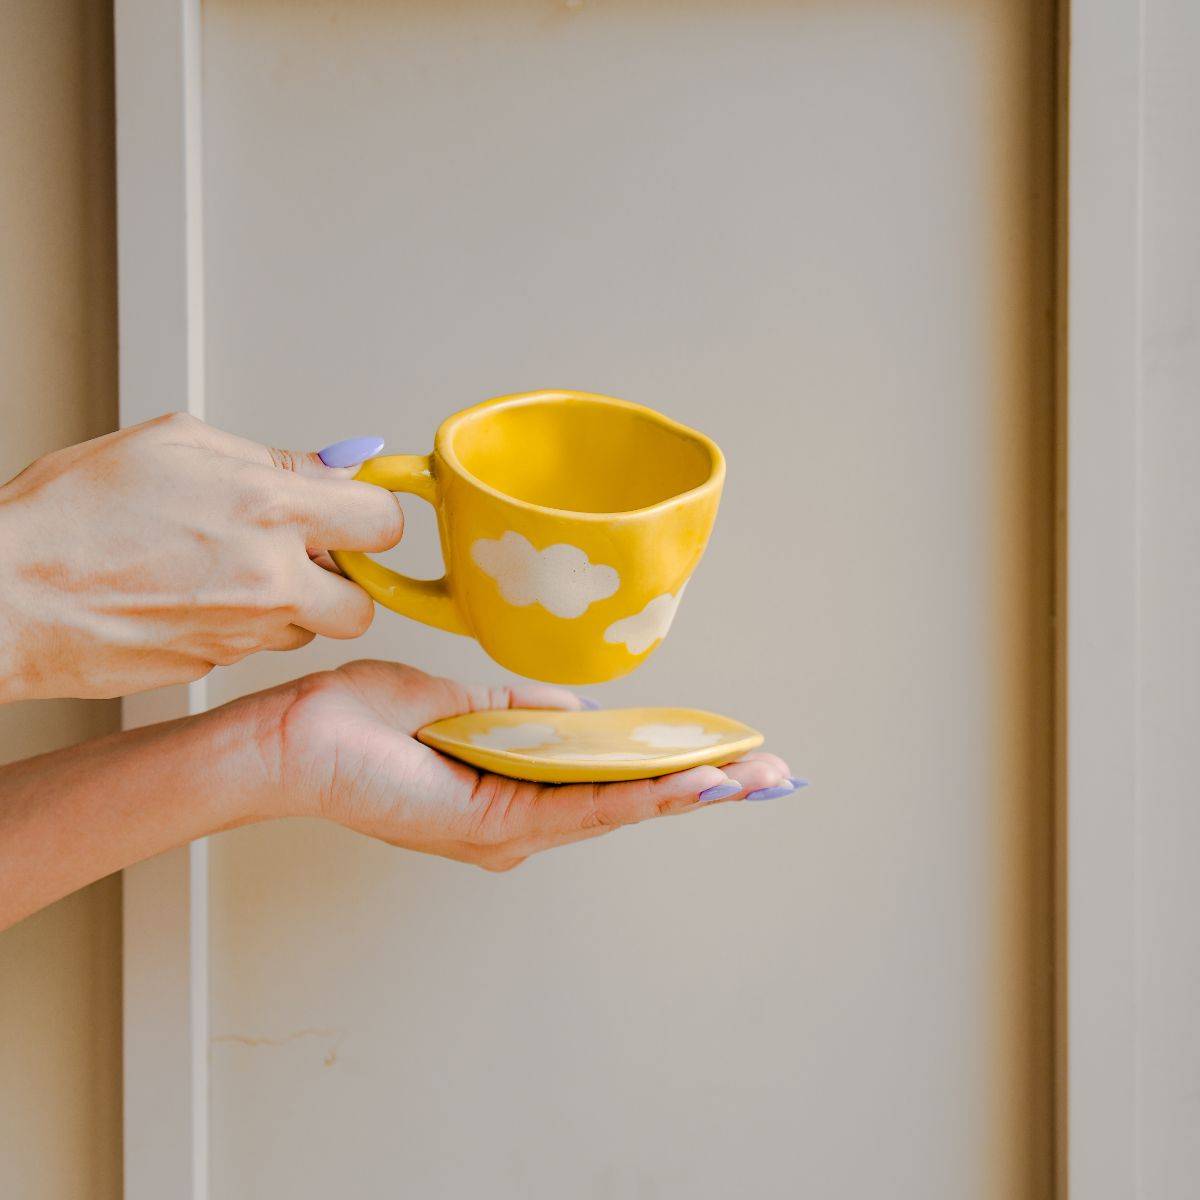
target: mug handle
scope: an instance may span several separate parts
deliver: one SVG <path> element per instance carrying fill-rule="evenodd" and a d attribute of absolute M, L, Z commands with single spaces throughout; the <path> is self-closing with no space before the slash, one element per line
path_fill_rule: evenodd
<path fill-rule="evenodd" d="M 366 591 L 373 599 L 403 615 L 449 632 L 471 636 L 453 600 L 446 577 L 435 580 L 417 580 L 394 571 L 361 552 L 333 550 L 330 555 L 341 571 Z M 414 494 L 439 509 L 439 491 L 432 467 L 431 455 L 385 455 L 368 460 L 362 466 L 354 478 L 392 491 Z"/>

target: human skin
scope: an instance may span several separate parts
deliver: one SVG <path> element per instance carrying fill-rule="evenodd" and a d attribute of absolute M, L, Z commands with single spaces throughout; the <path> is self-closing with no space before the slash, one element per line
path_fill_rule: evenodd
<path fill-rule="evenodd" d="M 401 509 L 389 491 L 353 481 L 354 468 L 328 468 L 316 455 L 277 450 L 222 432 L 184 414 L 171 415 L 47 455 L 0 489 L 0 702 L 53 696 L 110 697 L 193 679 L 259 650 L 297 649 L 318 634 L 338 638 L 358 637 L 370 625 L 375 607 L 365 592 L 333 570 L 323 552 L 329 548 L 383 551 L 397 544 L 404 530 Z"/>
<path fill-rule="evenodd" d="M 650 780 L 605 784 L 541 785 L 478 772 L 419 743 L 413 734 L 431 721 L 470 711 L 505 707 L 579 709 L 584 703 L 569 691 L 536 683 L 492 688 L 463 685 L 390 662 L 359 661 L 240 699 L 207 713 L 127 732 L 0 768 L 0 929 L 95 879 L 195 838 L 259 821 L 288 817 L 325 818 L 397 846 L 504 872 L 540 851 L 597 836 L 653 817 L 683 814 L 789 785 L 787 763 L 761 751 L 724 767 L 705 766 Z M 727 784 L 740 790 L 706 805 L 700 796 Z"/>

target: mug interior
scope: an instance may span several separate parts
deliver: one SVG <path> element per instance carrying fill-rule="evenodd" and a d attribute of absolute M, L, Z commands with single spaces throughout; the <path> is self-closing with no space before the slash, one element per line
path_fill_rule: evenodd
<path fill-rule="evenodd" d="M 449 433 L 449 446 L 462 469 L 492 489 L 519 500 L 544 507 L 586 513 L 618 513 L 646 508 L 702 486 L 716 471 L 720 453 L 705 439 L 651 411 L 600 397 L 554 396 L 521 398 L 471 410 L 456 421 Z"/>

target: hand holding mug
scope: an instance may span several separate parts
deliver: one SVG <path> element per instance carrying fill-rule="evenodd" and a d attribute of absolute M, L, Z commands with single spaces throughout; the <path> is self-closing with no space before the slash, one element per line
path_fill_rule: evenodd
<path fill-rule="evenodd" d="M 258 650 L 299 648 L 317 635 L 353 638 L 370 626 L 374 605 L 360 588 L 312 559 L 331 545 L 383 551 L 400 541 L 404 518 L 393 496 L 351 479 L 352 469 L 331 469 L 317 456 L 275 450 L 222 432 L 184 414 L 174 414 L 45 456 L 0 489 L 0 549 L 6 569 L 0 583 L 0 651 L 7 667 L 0 678 L 0 700 L 44 696 L 107 697 L 200 678 L 218 664 L 230 663 Z"/>

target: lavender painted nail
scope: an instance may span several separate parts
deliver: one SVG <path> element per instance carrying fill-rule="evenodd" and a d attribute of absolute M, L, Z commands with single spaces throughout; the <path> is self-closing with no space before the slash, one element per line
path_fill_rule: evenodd
<path fill-rule="evenodd" d="M 378 454 L 384 445 L 384 439 L 377 437 L 354 437 L 337 442 L 319 451 L 318 456 L 326 466 L 337 468 L 355 466 Z"/>
<path fill-rule="evenodd" d="M 719 800 L 728 798 L 740 792 L 743 788 L 735 782 L 731 781 L 715 785 L 699 793 L 697 798 L 699 803 L 704 804 Z"/>
<path fill-rule="evenodd" d="M 745 800 L 757 802 L 770 800 L 791 794 L 797 788 L 789 781 L 776 786 L 757 790 L 748 794 Z"/>
<path fill-rule="evenodd" d="M 809 782 L 808 780 L 796 777 L 789 777 L 788 782 L 792 785 L 793 789 L 799 789 L 809 786 Z"/>
<path fill-rule="evenodd" d="M 583 709 L 589 711 L 598 711 L 602 706 L 592 698 L 584 696 L 578 696 Z"/>

